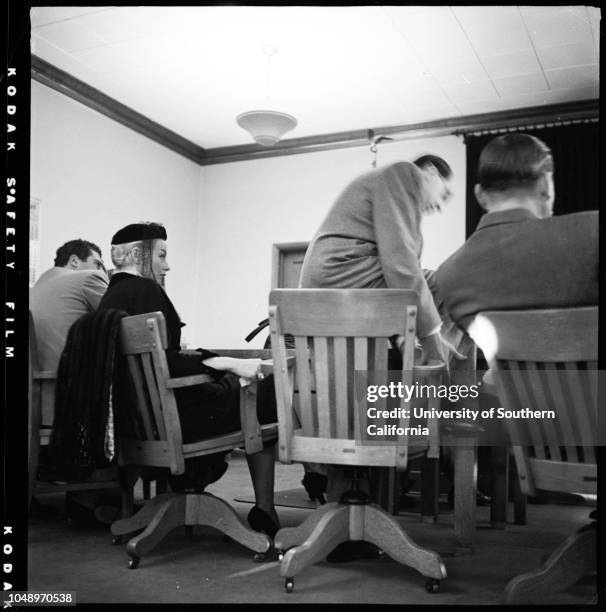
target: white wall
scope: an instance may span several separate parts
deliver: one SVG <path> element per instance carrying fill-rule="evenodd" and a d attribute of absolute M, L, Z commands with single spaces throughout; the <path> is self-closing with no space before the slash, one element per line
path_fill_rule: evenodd
<path fill-rule="evenodd" d="M 197 282 L 195 249 L 198 236 L 197 224 L 199 207 L 200 166 L 89 108 L 47 87 L 32 81 L 31 174 L 31 196 L 41 200 L 40 251 L 41 272 L 52 266 L 56 249 L 68 240 L 82 238 L 96 243 L 101 249 L 107 266 L 111 268 L 110 247 L 111 237 L 119 228 L 129 223 L 147 220 L 165 223 L 169 240 L 168 262 L 173 267 L 167 280 L 167 289 L 182 319 L 189 324 L 183 331 L 185 338 L 195 337 L 195 309 L 193 288 Z"/>
<path fill-rule="evenodd" d="M 56 248 L 68 240 L 80 237 L 100 245 L 108 265 L 110 238 L 117 229 L 131 222 L 150 220 L 165 223 L 168 235 L 168 260 L 172 269 L 167 279 L 167 290 L 183 320 L 188 323 L 182 336 L 192 347 L 245 347 L 244 337 L 267 313 L 267 295 L 270 288 L 271 245 L 278 242 L 309 241 L 341 189 L 354 177 L 369 170 L 372 159 L 368 146 L 201 167 L 85 106 L 36 82 L 32 82 L 31 196 L 41 199 L 40 256 L 42 271 L 52 266 Z M 465 152 L 462 140 L 452 137 L 379 144 L 379 166 L 431 152 L 443 156 L 451 165 L 455 175 L 455 199 L 443 214 L 428 218 L 424 225 L 424 266 L 434 268 L 464 241 L 465 207 Z M 266 336 L 261 333 L 250 346 L 261 346 Z"/>
<path fill-rule="evenodd" d="M 199 343 L 204 346 L 227 347 L 245 346 L 244 338 L 257 322 L 267 316 L 267 295 L 270 288 L 271 244 L 278 242 L 310 241 L 330 206 L 343 187 L 356 176 L 371 169 L 372 156 L 367 147 L 360 147 L 202 167 L 201 206 L 201 222 L 198 237 L 200 261 L 204 262 L 199 275 L 200 294 L 198 316 Z M 443 214 L 427 218 L 424 224 L 424 251 L 422 263 L 425 267 L 434 268 L 464 242 L 465 226 L 465 151 L 463 141 L 455 136 L 379 144 L 379 166 L 401 160 L 411 160 L 425 152 L 443 156 L 450 164 L 455 175 L 455 199 Z M 261 346 L 267 335 L 263 332 L 250 345 Z"/>

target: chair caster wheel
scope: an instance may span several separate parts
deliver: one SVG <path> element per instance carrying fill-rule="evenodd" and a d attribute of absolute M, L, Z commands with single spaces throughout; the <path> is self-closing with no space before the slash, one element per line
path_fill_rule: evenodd
<path fill-rule="evenodd" d="M 120 545 L 122 542 L 122 536 L 120 535 L 115 535 L 117 536 L 113 536 L 112 539 L 111 544 L 115 546 L 118 545 Z"/>
<path fill-rule="evenodd" d="M 438 593 L 440 589 L 440 580 L 433 578 L 428 578 L 425 584 L 425 588 L 428 593 Z"/>
<path fill-rule="evenodd" d="M 284 551 L 280 550 L 278 551 L 277 552 L 277 558 L 280 563 L 284 558 Z"/>
<path fill-rule="evenodd" d="M 257 563 L 263 562 L 265 560 L 266 556 L 266 554 L 264 553 L 255 553 L 253 557 L 253 561 Z"/>
<path fill-rule="evenodd" d="M 132 556 L 130 560 L 128 566 L 129 569 L 135 569 L 139 566 L 140 558 L 136 556 Z"/>
<path fill-rule="evenodd" d="M 285 581 L 285 589 L 287 593 L 292 593 L 294 589 L 294 578 L 286 578 Z"/>

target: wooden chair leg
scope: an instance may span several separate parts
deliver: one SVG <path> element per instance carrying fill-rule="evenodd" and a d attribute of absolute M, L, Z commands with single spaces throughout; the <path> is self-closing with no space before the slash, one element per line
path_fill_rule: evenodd
<path fill-rule="evenodd" d="M 184 525 L 185 521 L 185 496 L 181 495 L 174 495 L 166 499 L 159 505 L 152 519 L 142 533 L 129 540 L 126 547 L 127 552 L 132 559 L 130 567 L 136 567 L 140 558 L 150 551 L 171 531 L 175 528 Z"/>
<path fill-rule="evenodd" d="M 136 466 L 125 466 L 119 468 L 119 479 L 121 491 L 121 518 L 125 519 L 132 516 L 134 512 L 134 487 L 140 475 L 140 469 Z"/>
<path fill-rule="evenodd" d="M 454 527 L 456 543 L 455 554 L 467 554 L 473 552 L 476 524 L 477 461 L 476 437 L 468 439 L 459 438 L 453 446 L 454 472 Z"/>
<path fill-rule="evenodd" d="M 582 577 L 596 570 L 597 554 L 597 543 L 596 530 L 592 528 L 585 528 L 563 542 L 550 556 L 539 569 L 516 577 L 509 582 L 504 592 L 504 603 L 510 605 L 526 603 L 543 603 L 546 597 L 555 593 L 562 592 L 575 583 Z"/>
<path fill-rule="evenodd" d="M 123 535 L 134 532 L 147 527 L 154 517 L 160 506 L 178 496 L 178 494 L 170 493 L 157 496 L 146 502 L 138 512 L 131 516 L 114 521 L 111 526 L 111 531 L 113 535 Z"/>
<path fill-rule="evenodd" d="M 168 489 L 168 480 L 167 478 L 162 476 L 163 477 L 158 477 L 156 480 L 156 495 L 166 493 Z"/>
<path fill-rule="evenodd" d="M 527 521 L 526 515 L 527 509 L 527 497 L 523 494 L 521 489 L 517 470 L 513 456 L 510 456 L 510 475 L 511 491 L 514 510 L 514 524 L 519 525 L 525 525 Z"/>
<path fill-rule="evenodd" d="M 307 567 L 323 559 L 339 544 L 349 539 L 349 506 L 336 504 L 324 513 L 307 539 L 301 544 L 292 548 L 286 552 L 282 561 L 280 572 L 281 576 L 289 578 L 294 577 Z"/>
<path fill-rule="evenodd" d="M 509 452 L 507 446 L 494 446 L 491 450 L 491 508 L 490 512 L 491 518 L 491 526 L 495 529 L 505 529 L 508 500 L 507 502 L 508 483 L 508 464 Z"/>
<path fill-rule="evenodd" d="M 363 511 L 364 515 L 363 539 L 376 545 L 384 551 L 395 560 L 407 566 L 412 567 L 428 578 L 442 579 L 446 577 L 446 569 L 439 555 L 432 551 L 419 547 L 413 541 L 393 518 L 377 505 L 372 504 L 365 506 L 353 506 L 352 511 Z"/>
<path fill-rule="evenodd" d="M 331 502 L 320 506 L 315 510 L 299 525 L 295 527 L 283 528 L 278 531 L 274 539 L 274 545 L 277 550 L 285 551 L 306 541 L 326 512 L 330 511 L 334 508 L 340 505 L 336 502 Z"/>
<path fill-rule="evenodd" d="M 232 507 L 222 499 L 207 493 L 200 494 L 186 494 L 185 526 L 206 525 L 217 529 L 242 545 L 257 553 L 264 553 L 271 547 L 271 540 L 267 535 L 253 530 L 245 524 Z"/>
<path fill-rule="evenodd" d="M 422 521 L 426 523 L 434 523 L 438 522 L 439 510 L 439 459 L 424 457 L 421 464 L 422 480 L 421 507 L 421 511 Z"/>

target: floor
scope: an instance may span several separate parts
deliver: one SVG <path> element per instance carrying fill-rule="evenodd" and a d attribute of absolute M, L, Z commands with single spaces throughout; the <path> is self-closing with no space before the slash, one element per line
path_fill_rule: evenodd
<path fill-rule="evenodd" d="M 78 603 L 310 603 L 431 604 L 498 604 L 505 585 L 514 576 L 539 566 L 542 556 L 550 552 L 573 531 L 587 522 L 589 506 L 550 503 L 528 506 L 528 522 L 526 526 L 507 525 L 505 530 L 490 529 L 488 508 L 478 508 L 477 550 L 470 556 L 453 556 L 452 513 L 441 513 L 438 524 L 421 523 L 418 512 L 401 513 L 397 518 L 417 544 L 439 552 L 449 572 L 438 594 L 425 592 L 424 578 L 413 569 L 402 566 L 387 558 L 338 564 L 321 562 L 296 577 L 294 593 L 286 594 L 277 559 L 255 564 L 249 551 L 233 541 L 227 541 L 213 528 L 197 527 L 189 538 L 183 528 L 174 530 L 141 563 L 137 570 L 127 570 L 128 559 L 123 546 L 112 546 L 109 531 L 102 527 L 69 527 L 65 520 L 62 496 L 53 494 L 39 497 L 41 504 L 56 507 L 56 516 L 49 518 L 32 518 L 30 522 L 29 569 L 31 591 L 75 591 Z M 226 475 L 207 490 L 230 501 L 252 494 L 245 462 L 241 455 L 233 455 Z M 589 578 L 580 582 L 566 594 L 553 595 L 545 604 L 584 604 L 596 601 L 594 580 Z M 296 488 L 302 476 L 302 466 L 276 464 L 276 490 Z M 312 510 L 303 508 L 277 507 L 283 526 L 297 526 Z M 233 502 L 235 509 L 244 519 L 251 506 L 247 503 Z"/>

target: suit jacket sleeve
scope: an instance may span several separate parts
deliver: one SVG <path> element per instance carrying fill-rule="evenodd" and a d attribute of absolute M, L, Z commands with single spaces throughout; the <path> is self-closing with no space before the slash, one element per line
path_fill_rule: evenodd
<path fill-rule="evenodd" d="M 417 321 L 417 335 L 422 338 L 434 332 L 440 325 L 441 321 L 419 262 L 422 246 L 422 236 L 420 228 L 420 213 L 418 200 L 421 194 L 420 179 L 411 163 L 393 164 L 379 179 L 373 193 L 373 215 L 377 247 L 386 283 L 389 288 L 398 288 L 415 290 L 419 297 L 419 305 Z"/>
<path fill-rule="evenodd" d="M 83 284 L 83 291 L 84 297 L 89 306 L 91 311 L 97 310 L 100 302 L 108 287 L 108 280 L 104 273 L 95 271 L 88 275 Z"/>

